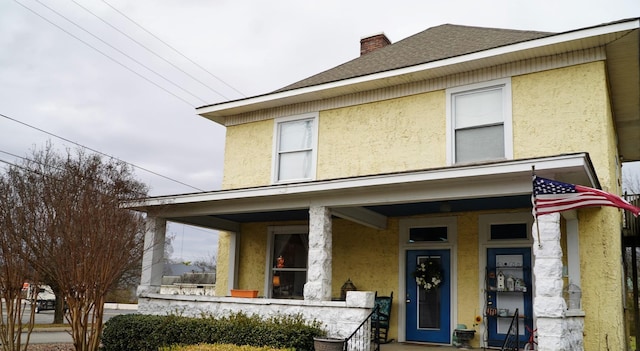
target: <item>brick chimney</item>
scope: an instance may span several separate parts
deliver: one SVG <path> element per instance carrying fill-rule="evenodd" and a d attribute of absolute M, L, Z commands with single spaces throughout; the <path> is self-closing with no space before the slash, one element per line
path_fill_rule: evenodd
<path fill-rule="evenodd" d="M 360 52 L 361 56 L 391 44 L 390 40 L 386 36 L 383 32 L 375 35 L 363 38 L 360 41 Z"/>

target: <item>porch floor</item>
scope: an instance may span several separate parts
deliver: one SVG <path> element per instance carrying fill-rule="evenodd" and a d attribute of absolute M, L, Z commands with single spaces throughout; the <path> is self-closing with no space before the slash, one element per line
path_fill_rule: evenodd
<path fill-rule="evenodd" d="M 406 343 L 390 342 L 392 343 L 384 344 L 380 344 L 380 351 L 436 351 L 459 350 L 465 349 L 452 346 L 446 346 L 432 345 L 416 343 Z M 481 348 L 476 348 L 474 349 L 481 350 Z"/>

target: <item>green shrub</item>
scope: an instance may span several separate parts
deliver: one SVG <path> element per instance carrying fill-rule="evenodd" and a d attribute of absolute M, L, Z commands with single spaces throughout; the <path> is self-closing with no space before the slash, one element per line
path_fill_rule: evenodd
<path fill-rule="evenodd" d="M 293 351 L 293 349 L 281 349 L 269 347 L 259 347 L 244 345 L 240 346 L 231 344 L 199 344 L 197 345 L 191 345 L 185 346 L 175 345 L 167 347 L 163 347 L 158 351 Z"/>
<path fill-rule="evenodd" d="M 220 319 L 212 317 L 192 318 L 172 315 L 168 316 L 157 316 L 132 314 L 115 316 L 106 322 L 103 334 L 102 341 L 106 351 L 156 351 L 160 347 L 175 345 L 220 344 L 247 345 L 257 347 L 266 347 L 282 349 L 295 349 L 299 351 L 313 350 L 313 338 L 326 335 L 317 321 L 307 322 L 300 315 L 290 316 L 278 316 L 265 319 L 258 316 L 249 316 L 239 313 Z"/>

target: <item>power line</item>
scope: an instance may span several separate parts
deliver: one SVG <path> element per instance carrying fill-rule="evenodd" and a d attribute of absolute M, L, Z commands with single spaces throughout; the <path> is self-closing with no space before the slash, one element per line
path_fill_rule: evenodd
<path fill-rule="evenodd" d="M 195 107 L 195 105 L 183 98 L 163 87 L 127 66 L 102 51 L 63 28 L 32 9 L 21 3 L 17 0 L 13 0 L 18 4 L 62 31 L 86 45 L 131 72 L 150 83 L 161 89 L 192 107 Z"/>
<path fill-rule="evenodd" d="M 143 67 L 154 74 L 170 84 L 188 94 L 204 103 L 208 102 L 207 101 L 199 97 L 165 77 L 164 76 L 133 57 L 102 39 L 84 28 L 49 6 L 43 3 L 39 0 L 34 0 L 42 6 L 48 9 L 54 13 L 61 17 L 79 29 L 90 35 L 104 44 Z"/>
<path fill-rule="evenodd" d="M 85 7 L 81 4 L 74 0 L 70 0 L 78 6 L 98 19 L 102 22 L 126 37 L 165 62 L 194 80 L 199 83 L 206 88 L 215 93 L 221 97 L 225 99 L 230 100 L 229 98 L 218 91 L 212 88 L 197 78 L 171 62 L 165 58 L 149 48 L 115 26 L 108 22 L 104 19 L 90 10 Z"/>
<path fill-rule="evenodd" d="M 92 148 L 83 145 L 63 137 L 34 126 L 0 113 L 0 117 L 2 117 L 12 121 L 36 130 L 46 134 L 62 140 L 91 151 L 109 158 L 131 165 L 131 166 L 149 173 L 174 182 L 199 191 L 206 191 L 175 179 L 158 173 L 154 171 L 148 169 L 107 154 Z"/>
<path fill-rule="evenodd" d="M 197 63 L 182 53 L 166 42 L 161 39 L 129 17 L 107 2 L 108 1 L 103 0 L 101 1 L 103 2 L 124 17 L 141 29 L 171 49 L 178 54 L 210 75 L 214 78 L 222 83 L 239 94 L 243 97 L 246 97 L 246 95 L 226 82 Z"/>

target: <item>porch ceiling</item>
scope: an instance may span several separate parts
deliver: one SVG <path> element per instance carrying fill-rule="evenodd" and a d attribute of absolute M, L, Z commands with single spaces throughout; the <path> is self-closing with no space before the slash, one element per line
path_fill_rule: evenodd
<path fill-rule="evenodd" d="M 540 158 L 467 165 L 388 174 L 240 189 L 150 198 L 125 204 L 126 207 L 177 222 L 221 230 L 238 231 L 243 222 L 304 221 L 308 219 L 308 209 L 313 206 L 324 206 L 331 208 L 333 215 L 376 228 L 384 228 L 388 217 L 467 211 L 526 208 L 530 207 L 532 166 L 538 175 L 571 183 L 599 188 L 599 184 L 587 153 Z"/>
<path fill-rule="evenodd" d="M 531 194 L 521 195 L 492 198 L 466 199 L 425 202 L 417 202 L 387 205 L 369 206 L 361 206 L 364 208 L 386 217 L 399 217 L 438 213 L 459 212 L 482 210 L 511 209 L 526 208 L 531 206 Z M 299 210 L 277 211 L 267 211 L 248 213 L 242 213 L 222 215 L 216 217 L 240 223 L 276 221 L 285 221 L 308 220 L 309 216 L 308 209 L 297 209 Z M 181 218 L 185 221 L 189 218 Z"/>

